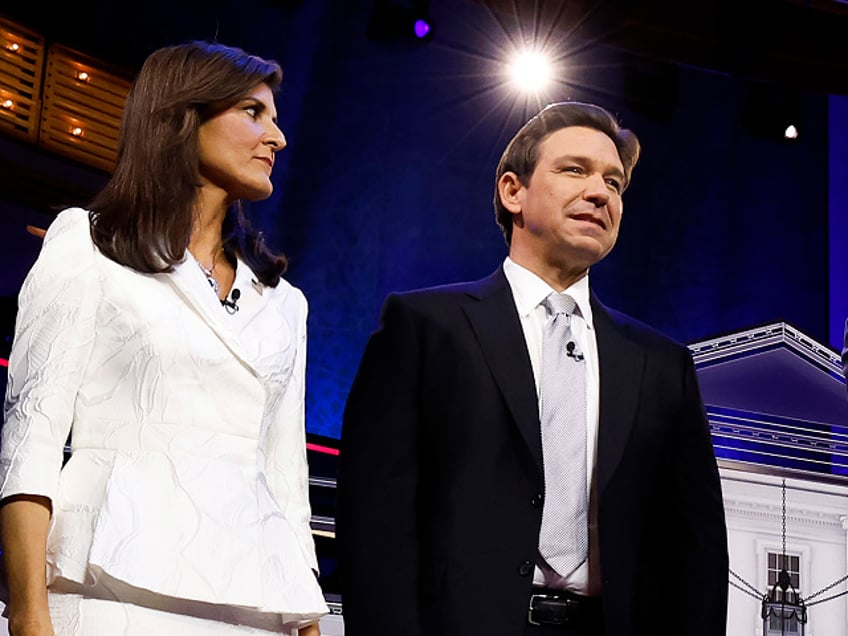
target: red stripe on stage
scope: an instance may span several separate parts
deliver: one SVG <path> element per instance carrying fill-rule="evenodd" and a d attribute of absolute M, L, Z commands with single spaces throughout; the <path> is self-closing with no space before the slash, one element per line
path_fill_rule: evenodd
<path fill-rule="evenodd" d="M 338 456 L 339 454 L 339 449 L 337 449 L 308 442 L 306 446 L 308 450 L 312 450 L 318 452 Z"/>

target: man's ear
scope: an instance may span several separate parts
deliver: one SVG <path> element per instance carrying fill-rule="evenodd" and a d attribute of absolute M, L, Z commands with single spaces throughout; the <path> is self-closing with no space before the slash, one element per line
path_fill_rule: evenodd
<path fill-rule="evenodd" d="M 521 198 L 520 194 L 524 187 L 517 174 L 511 171 L 507 171 L 499 178 L 497 186 L 500 199 L 503 206 L 510 212 L 514 214 L 518 214 L 522 211 Z"/>

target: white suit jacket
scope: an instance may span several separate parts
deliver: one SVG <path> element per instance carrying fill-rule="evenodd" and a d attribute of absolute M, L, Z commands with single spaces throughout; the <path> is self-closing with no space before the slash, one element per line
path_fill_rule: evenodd
<path fill-rule="evenodd" d="M 228 315 L 190 254 L 171 274 L 143 275 L 103 257 L 91 242 L 87 210 L 74 208 L 62 211 L 48 229 L 41 252 L 22 287 L 9 373 L 0 454 L 0 498 L 22 493 L 48 496 L 54 505 L 48 544 L 48 584 L 60 578 L 91 585 L 102 575 L 155 594 L 279 614 L 285 623 L 315 618 L 328 612 L 314 574 L 318 569 L 310 526 L 304 420 L 304 387 L 307 303 L 301 292 L 283 280 L 274 288 L 261 286 L 245 263 L 238 262 L 235 285 L 241 292 L 238 313 Z M 72 455 L 63 468 L 63 448 L 70 431 Z"/>

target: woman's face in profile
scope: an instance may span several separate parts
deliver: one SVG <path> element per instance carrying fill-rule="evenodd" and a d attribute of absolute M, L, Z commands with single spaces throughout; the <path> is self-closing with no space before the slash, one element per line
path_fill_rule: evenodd
<path fill-rule="evenodd" d="M 237 199 L 260 200 L 272 195 L 273 187 L 270 177 L 272 172 L 276 152 L 285 147 L 286 139 L 276 124 L 277 116 L 272 91 L 266 84 L 261 83 L 255 87 L 240 101 L 201 124 L 198 131 L 198 146 L 201 187 L 223 190 L 229 203 Z"/>

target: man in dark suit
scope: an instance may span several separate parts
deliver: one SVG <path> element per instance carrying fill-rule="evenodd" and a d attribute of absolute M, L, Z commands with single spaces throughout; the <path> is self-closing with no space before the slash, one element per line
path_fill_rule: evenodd
<path fill-rule="evenodd" d="M 383 308 L 380 327 L 369 340 L 347 402 L 343 423 L 338 487 L 337 534 L 346 636 L 547 636 L 551 635 L 612 636 L 718 636 L 725 633 L 728 571 L 727 545 L 720 480 L 691 356 L 687 348 L 635 320 L 604 306 L 589 289 L 588 270 L 610 252 L 616 242 L 622 211 L 622 197 L 641 149 L 638 140 L 605 110 L 590 104 L 570 102 L 550 105 L 524 125 L 508 145 L 497 168 L 495 207 L 510 253 L 495 273 L 480 281 L 390 295 Z M 568 303 L 561 355 L 551 353 L 548 307 L 555 296 L 568 296 Z M 578 390 L 566 391 L 551 368 L 579 371 Z M 550 420 L 555 410 L 571 412 L 569 421 Z M 568 460 L 562 449 L 582 439 Z"/>

